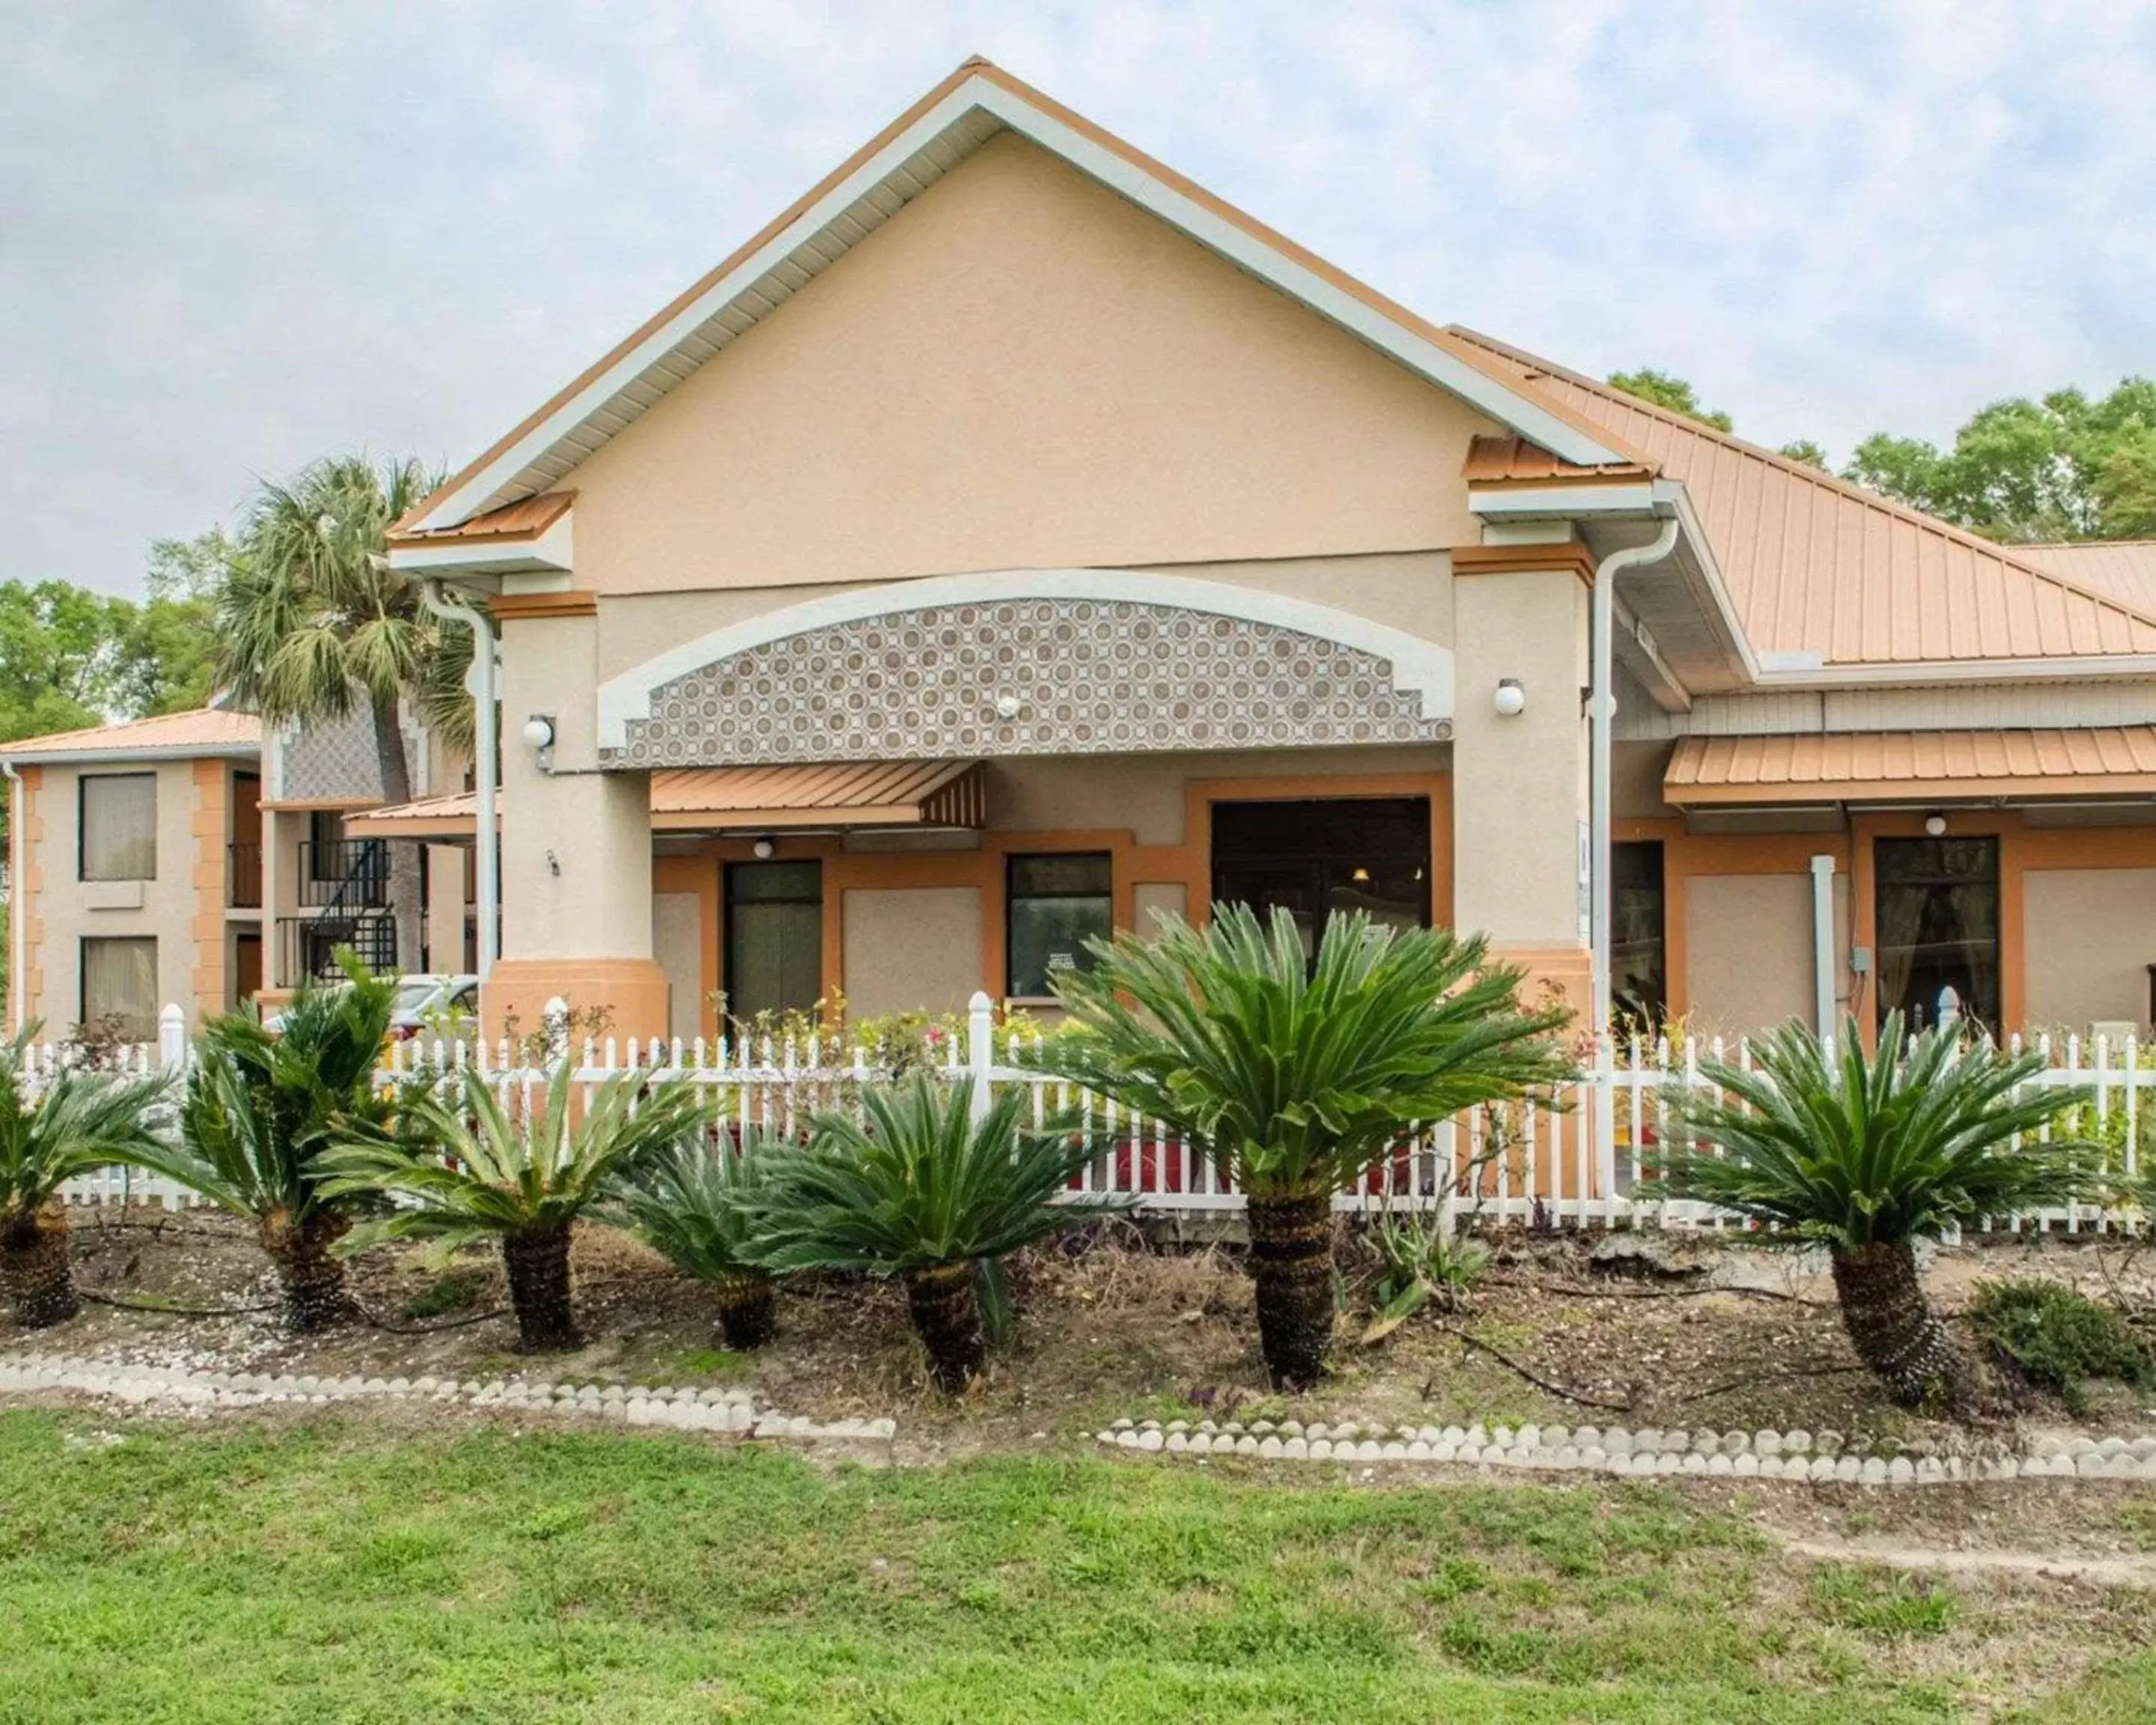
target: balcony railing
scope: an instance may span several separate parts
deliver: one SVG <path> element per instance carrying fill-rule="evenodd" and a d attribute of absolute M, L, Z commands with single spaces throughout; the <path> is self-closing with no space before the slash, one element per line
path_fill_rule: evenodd
<path fill-rule="evenodd" d="M 386 910 L 354 911 L 329 911 L 317 916 L 277 918 L 280 978 L 295 981 L 305 976 L 334 980 L 341 975 L 333 957 L 339 947 L 352 947 L 361 961 L 377 972 L 395 968 L 398 960 L 395 915 Z"/>
<path fill-rule="evenodd" d="M 228 845 L 227 906 L 233 908 L 259 908 L 262 904 L 262 852 L 259 842 L 236 841 Z"/>
<path fill-rule="evenodd" d="M 386 845 L 381 840 L 363 839 L 322 844 L 305 841 L 300 845 L 299 903 L 305 906 L 336 906 L 341 909 L 382 907 L 388 902 L 388 857 Z"/>

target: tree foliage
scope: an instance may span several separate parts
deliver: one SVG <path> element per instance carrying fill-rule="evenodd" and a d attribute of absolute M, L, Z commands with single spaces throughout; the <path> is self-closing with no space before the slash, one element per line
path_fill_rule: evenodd
<path fill-rule="evenodd" d="M 1727 433 L 1733 430 L 1733 423 L 1726 412 L 1706 408 L 1699 401 L 1692 383 L 1671 373 L 1650 367 L 1643 367 L 1633 371 L 1613 372 L 1607 381 L 1612 387 L 1666 409 L 1683 415 Z"/>

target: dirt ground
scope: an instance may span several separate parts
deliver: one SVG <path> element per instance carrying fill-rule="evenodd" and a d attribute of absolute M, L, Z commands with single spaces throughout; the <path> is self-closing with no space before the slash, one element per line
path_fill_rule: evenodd
<path fill-rule="evenodd" d="M 274 1278 L 248 1232 L 216 1212 L 76 1211 L 76 1278 L 97 1300 L 69 1326 L 33 1337 L 0 1322 L 0 1353 L 36 1348 L 208 1369 L 742 1385 L 784 1412 L 826 1417 L 896 1415 L 901 1461 L 1063 1447 L 1116 1418 L 1286 1417 L 1440 1424 L 1472 1420 L 1837 1431 L 1945 1451 L 2046 1433 L 2156 1434 L 2156 1406 L 2117 1387 L 2097 1387 L 2086 1419 L 2032 1399 L 1982 1430 L 1917 1419 L 1892 1407 L 1853 1361 L 1821 1267 L 1707 1239 L 1609 1264 L 1572 1235 L 1502 1238 L 1466 1312 L 1419 1315 L 1373 1346 L 1360 1346 L 1367 1266 L 1352 1235 L 1341 1250 L 1348 1300 L 1333 1377 L 1317 1392 L 1290 1399 L 1268 1389 L 1256 1353 L 1249 1284 L 1234 1246 L 1165 1246 L 1119 1223 L 1013 1260 L 1019 1315 L 1013 1336 L 966 1398 L 949 1402 L 929 1389 L 898 1292 L 865 1279 L 810 1279 L 786 1285 L 778 1341 L 754 1357 L 725 1351 L 707 1293 L 634 1240 L 600 1226 L 580 1229 L 575 1257 L 583 1349 L 539 1358 L 519 1353 L 495 1255 L 475 1249 L 442 1262 L 413 1248 L 382 1248 L 354 1260 L 352 1283 L 365 1317 L 321 1338 L 290 1338 L 279 1327 Z M 2095 1558 L 2156 1552 L 2156 1491 L 2089 1484 L 1950 1488 L 1898 1493 L 1702 1480 L 1684 1489 L 1747 1506 L 1765 1505 L 1784 1533 L 1830 1546 L 1874 1535 L 1885 1515 L 1898 1546 L 2016 1549 Z M 2143 1308 L 2156 1305 L 2156 1253 L 2110 1241 L 2021 1237 L 1940 1252 L 1928 1267 L 1927 1286 L 1950 1313 L 1986 1278 L 2043 1275 Z"/>

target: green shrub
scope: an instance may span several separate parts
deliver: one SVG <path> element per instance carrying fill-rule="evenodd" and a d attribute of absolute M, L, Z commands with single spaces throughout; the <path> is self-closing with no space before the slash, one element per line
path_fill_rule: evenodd
<path fill-rule="evenodd" d="M 1980 1285 L 1969 1315 L 1999 1358 L 2077 1415 L 2087 1410 L 2086 1379 L 2109 1379 L 2137 1387 L 2156 1386 L 2156 1349 L 2134 1332 L 2118 1312 L 2063 1285 L 2037 1280 L 2012 1280 Z"/>

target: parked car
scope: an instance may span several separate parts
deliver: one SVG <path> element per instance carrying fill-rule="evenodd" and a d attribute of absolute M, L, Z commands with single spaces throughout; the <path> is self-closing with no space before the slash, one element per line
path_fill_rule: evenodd
<path fill-rule="evenodd" d="M 388 1035 L 392 1041 L 410 1040 L 423 1033 L 430 1017 L 445 1014 L 477 1014 L 479 978 L 474 973 L 418 973 L 406 974 L 399 978 Z M 274 1033 L 282 1030 L 285 1011 L 281 1009 L 265 1019 L 265 1027 Z"/>

